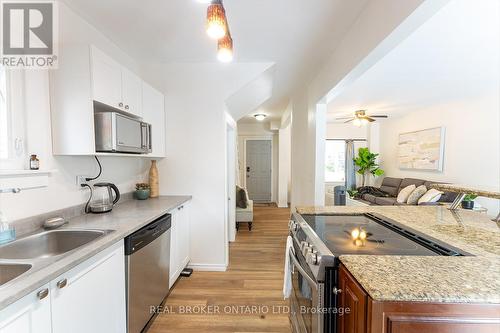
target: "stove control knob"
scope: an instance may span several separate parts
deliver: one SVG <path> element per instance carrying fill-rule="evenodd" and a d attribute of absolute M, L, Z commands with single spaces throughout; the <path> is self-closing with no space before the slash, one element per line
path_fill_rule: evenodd
<path fill-rule="evenodd" d="M 318 265 L 318 256 L 316 252 L 308 252 L 306 256 L 306 262 L 309 264 L 314 265 Z"/>

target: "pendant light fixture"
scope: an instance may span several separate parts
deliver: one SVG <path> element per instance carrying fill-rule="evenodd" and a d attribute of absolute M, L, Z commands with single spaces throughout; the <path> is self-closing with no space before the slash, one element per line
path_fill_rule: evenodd
<path fill-rule="evenodd" d="M 220 62 L 231 62 L 233 59 L 233 41 L 227 20 L 225 9 L 221 0 L 198 0 L 199 2 L 210 3 L 207 10 L 206 29 L 207 34 L 212 38 L 217 40 L 217 57 Z"/>
<path fill-rule="evenodd" d="M 220 39 L 226 36 L 227 31 L 225 11 L 221 1 L 213 1 L 208 7 L 207 12 L 207 16 L 206 29 L 208 36 L 214 39 Z"/>
<path fill-rule="evenodd" d="M 226 20 L 226 33 L 224 37 L 218 40 L 218 51 L 217 56 L 219 61 L 224 62 L 231 62 L 233 59 L 233 42 L 229 28 L 229 26 Z"/>

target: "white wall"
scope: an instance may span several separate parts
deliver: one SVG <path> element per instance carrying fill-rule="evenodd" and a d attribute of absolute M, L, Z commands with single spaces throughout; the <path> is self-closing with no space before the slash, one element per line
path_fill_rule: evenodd
<path fill-rule="evenodd" d="M 498 191 L 500 186 L 500 152 L 498 148 L 500 141 L 500 135 L 498 130 L 500 122 L 500 108 L 498 92 L 481 97 L 461 99 L 445 104 L 434 105 L 423 109 L 412 112 L 402 117 L 388 120 L 381 125 L 380 137 L 381 153 L 381 165 L 388 176 L 401 177 L 409 177 L 471 185 L 483 188 L 491 188 Z M 445 127 L 445 134 L 444 163 L 443 172 L 435 172 L 400 170 L 397 164 L 397 142 L 399 133 L 407 132 L 441 126 Z M 482 205 L 488 208 L 490 215 L 497 215 L 499 208 L 499 200 L 479 198 L 476 200 Z"/>
<path fill-rule="evenodd" d="M 245 160 L 245 140 L 259 138 L 265 138 L 272 139 L 273 143 L 272 148 L 272 181 L 271 188 L 272 196 L 271 201 L 278 203 L 278 190 L 279 168 L 279 137 L 278 132 L 270 130 L 270 124 L 267 122 L 257 122 L 254 124 L 244 123 L 238 122 L 238 152 L 240 183 L 244 185 L 246 184 Z"/>
<path fill-rule="evenodd" d="M 97 175 L 97 166 L 93 157 L 56 157 L 52 155 L 50 120 L 50 106 L 48 72 L 43 70 L 27 70 L 26 75 L 26 116 L 28 153 L 35 153 L 39 155 L 41 162 L 41 168 L 58 170 L 49 177 L 49 186 L 45 188 L 28 190 L 22 192 L 18 194 L 0 194 L 0 209 L 10 221 L 40 214 L 67 207 L 84 203 L 88 196 L 88 191 L 76 186 L 76 175 Z M 71 43 L 87 44 L 92 43 L 132 70 L 137 70 L 137 65 L 115 45 L 80 17 L 67 7 L 64 3 L 60 3 L 59 11 L 60 25 L 65 29 L 65 35 L 72 36 L 72 40 L 65 41 Z M 103 157 L 101 160 L 104 168 L 103 173 L 99 181 L 107 181 L 115 183 L 123 193 L 132 191 L 135 183 L 145 179 L 150 161 L 134 157 Z M 63 58 L 59 66 L 64 66 Z"/>
<path fill-rule="evenodd" d="M 278 207 L 288 207 L 289 199 L 290 199 L 291 173 L 290 166 L 291 168 L 291 132 L 290 123 L 287 126 L 279 130 L 279 173 L 278 178 Z"/>
<path fill-rule="evenodd" d="M 354 126 L 350 123 L 345 124 L 343 123 L 327 123 L 326 131 L 326 139 L 368 139 L 368 126 L 364 126 L 358 127 Z"/>
<path fill-rule="evenodd" d="M 160 191 L 162 195 L 192 195 L 191 212 L 191 267 L 200 270 L 225 270 L 228 264 L 227 256 L 228 230 L 226 223 L 227 204 L 226 173 L 226 99 L 256 77 L 266 67 L 256 64 L 183 63 L 161 64 L 143 67 L 142 72 L 166 94 L 167 135 L 166 152 L 167 158 L 159 163 Z"/>

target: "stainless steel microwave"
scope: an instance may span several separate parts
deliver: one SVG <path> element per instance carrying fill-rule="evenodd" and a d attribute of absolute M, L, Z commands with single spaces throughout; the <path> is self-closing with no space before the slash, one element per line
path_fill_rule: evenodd
<path fill-rule="evenodd" d="M 152 144 L 151 125 L 140 120 L 115 112 L 96 112 L 94 115 L 96 152 L 106 152 L 127 153 L 146 154 L 152 152 Z"/>

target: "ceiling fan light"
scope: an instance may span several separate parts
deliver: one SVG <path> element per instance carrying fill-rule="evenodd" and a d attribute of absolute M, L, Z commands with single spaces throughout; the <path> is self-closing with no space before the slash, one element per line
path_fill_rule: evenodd
<path fill-rule="evenodd" d="M 267 116 L 268 115 L 262 114 L 255 114 L 254 116 L 256 120 L 261 121 L 263 121 Z"/>
<path fill-rule="evenodd" d="M 361 127 L 362 123 L 361 119 L 357 118 L 356 117 L 353 121 L 353 125 L 357 127 Z"/>
<path fill-rule="evenodd" d="M 207 16 L 206 29 L 208 36 L 214 39 L 219 39 L 223 38 L 226 34 L 227 29 L 226 25 L 226 21 L 225 12 L 223 5 L 219 3 L 213 3 L 208 7 L 207 12 Z"/>
<path fill-rule="evenodd" d="M 233 59 L 233 41 L 230 35 L 226 35 L 226 36 L 218 40 L 218 52 L 217 56 L 219 61 L 224 62 L 231 62 Z"/>

